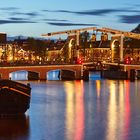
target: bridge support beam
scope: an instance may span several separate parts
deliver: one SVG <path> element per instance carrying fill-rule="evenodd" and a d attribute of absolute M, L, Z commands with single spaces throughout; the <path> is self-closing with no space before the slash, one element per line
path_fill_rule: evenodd
<path fill-rule="evenodd" d="M 82 78 L 82 72 L 80 71 L 76 71 L 76 74 L 75 79 L 77 80 L 81 80 Z"/>
<path fill-rule="evenodd" d="M 1 75 L 0 73 L 0 78 L 3 79 L 9 79 L 9 73 L 2 73 Z"/>
<path fill-rule="evenodd" d="M 120 34 L 118 34 L 111 37 L 111 51 L 112 55 L 111 53 L 112 57 L 112 62 L 115 62 L 117 60 L 119 62 L 123 62 L 123 58 L 124 60 L 123 56 L 124 58 L 123 54 L 124 56 L 123 51 L 124 39 L 124 35 Z"/>
<path fill-rule="evenodd" d="M 10 74 L 9 69 L 2 67 L 0 70 L 0 79 L 9 79 L 9 72 Z"/>
<path fill-rule="evenodd" d="M 124 35 L 121 35 L 120 38 L 120 62 L 123 62 L 123 47 L 124 39 Z"/>

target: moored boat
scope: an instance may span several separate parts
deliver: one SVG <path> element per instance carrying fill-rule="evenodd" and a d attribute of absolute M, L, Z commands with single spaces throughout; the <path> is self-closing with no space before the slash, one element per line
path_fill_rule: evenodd
<path fill-rule="evenodd" d="M 24 114 L 30 106 L 30 104 L 31 88 L 29 84 L 26 85 L 15 81 L 2 79 L 0 81 L 0 116 L 7 115 L 17 115 Z"/>

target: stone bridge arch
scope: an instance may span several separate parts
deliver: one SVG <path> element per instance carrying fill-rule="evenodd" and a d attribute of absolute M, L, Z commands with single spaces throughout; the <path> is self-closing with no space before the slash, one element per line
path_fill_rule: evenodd
<path fill-rule="evenodd" d="M 38 70 L 40 67 L 36 69 L 33 68 L 29 66 L 19 66 L 21 67 L 17 66 L 18 67 L 15 66 L 13 67 L 1 67 L 0 70 L 0 78 L 5 79 L 11 79 L 10 74 L 17 72 L 23 71 L 27 72 L 27 79 L 30 80 L 38 80 L 41 74 L 40 75 L 41 71 L 42 70 Z"/>
<path fill-rule="evenodd" d="M 29 70 L 24 70 L 26 69 L 18 70 L 14 70 L 14 68 L 12 72 L 12 69 L 9 73 L 9 79 L 13 78 L 11 77 L 13 72 L 14 75 L 14 73 L 19 72 L 20 75 L 20 72 L 24 72 L 22 73 L 25 74 L 25 78 L 26 76 L 25 80 L 39 80 L 39 75 L 41 74 L 37 71 L 31 70 L 33 71 Z M 27 76 L 26 74 L 27 72 Z M 20 79 L 20 78 L 19 77 L 19 79 Z"/>
<path fill-rule="evenodd" d="M 50 78 L 51 80 L 54 79 L 54 80 L 60 80 L 60 78 L 59 78 L 60 69 L 53 69 L 53 70 L 50 70 L 46 72 L 46 78 L 48 81 Z M 54 74 L 54 75 L 53 74 Z M 52 76 L 53 75 L 53 76 Z"/>
<path fill-rule="evenodd" d="M 76 79 L 76 71 L 71 69 L 66 68 L 62 68 L 60 69 L 52 69 L 48 71 L 47 72 L 47 77 L 48 79 L 48 74 L 51 70 L 52 71 L 58 70 L 59 71 L 58 78 L 61 80 L 66 79 L 67 76 L 68 80 L 72 79 Z"/>
<path fill-rule="evenodd" d="M 14 71 L 14 70 L 10 72 L 9 73 L 9 79 L 13 80 L 17 79 L 20 80 L 27 80 L 27 78 L 28 72 L 25 70 L 18 70 Z"/>

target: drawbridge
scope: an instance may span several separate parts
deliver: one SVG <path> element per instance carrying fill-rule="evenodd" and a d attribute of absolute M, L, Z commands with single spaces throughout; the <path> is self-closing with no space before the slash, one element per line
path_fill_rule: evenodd
<path fill-rule="evenodd" d="M 125 37 L 130 38 L 136 39 L 140 40 L 140 34 L 135 33 L 131 32 L 124 31 L 108 28 L 102 27 L 104 28 L 89 27 L 88 28 L 84 28 L 78 29 L 69 30 L 54 32 L 49 33 L 45 34 L 43 34 L 41 35 L 45 37 L 57 35 L 64 34 L 68 35 L 68 37 L 73 36 L 75 36 L 75 46 L 79 46 L 80 42 L 80 38 L 79 40 L 80 34 L 81 32 L 90 31 L 97 32 L 95 33 L 99 32 L 104 33 L 102 34 L 106 35 L 110 34 L 112 36 L 111 41 L 111 45 L 110 47 L 112 51 L 114 46 L 115 41 L 118 41 L 120 43 L 119 56 L 120 61 L 123 61 L 123 51 L 124 39 Z M 69 52 L 69 54 L 67 54 L 69 59 L 72 57 L 70 52 L 71 52 L 72 47 L 71 43 L 72 45 L 72 41 L 71 39 L 67 39 L 66 43 L 64 45 L 61 50 L 62 53 L 66 53 L 65 51 Z M 114 55 L 112 52 L 112 57 L 113 59 Z M 67 46 L 69 49 L 68 51 L 66 48 Z M 92 39 L 95 40 L 96 42 L 96 39 Z M 96 37 L 94 36 L 93 36 L 94 38 Z M 102 44 L 102 39 L 101 42 Z"/>

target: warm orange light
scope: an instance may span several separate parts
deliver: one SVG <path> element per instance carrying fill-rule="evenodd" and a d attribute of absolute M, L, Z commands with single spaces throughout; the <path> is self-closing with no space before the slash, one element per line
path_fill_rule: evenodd
<path fill-rule="evenodd" d="M 65 82 L 64 85 L 66 89 L 66 120 L 66 129 L 67 127 L 66 135 L 67 139 L 82 140 L 84 136 L 84 100 L 84 96 L 83 81 L 76 81 L 75 83 L 71 82 Z"/>
<path fill-rule="evenodd" d="M 96 80 L 97 93 L 97 96 L 99 99 L 100 95 L 101 83 L 101 81 L 100 80 Z"/>

